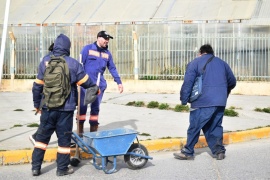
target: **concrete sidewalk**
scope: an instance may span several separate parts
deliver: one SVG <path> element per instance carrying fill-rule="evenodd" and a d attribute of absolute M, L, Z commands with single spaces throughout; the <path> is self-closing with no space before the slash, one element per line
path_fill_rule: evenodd
<path fill-rule="evenodd" d="M 156 101 L 160 103 L 167 103 L 173 108 L 180 103 L 179 98 L 179 94 L 161 94 L 139 93 L 125 93 L 121 94 L 107 92 L 104 96 L 99 118 L 100 125 L 99 130 L 105 130 L 119 128 L 130 128 L 138 131 L 138 138 L 147 148 L 150 152 L 166 150 L 180 150 L 180 144 L 185 144 L 187 130 L 189 123 L 189 113 L 182 113 L 169 110 L 150 109 L 145 107 L 126 106 L 127 102 L 138 101 L 142 101 L 146 104 L 151 101 Z M 0 131 L 0 165 L 27 163 L 31 162 L 31 155 L 33 146 L 28 139 L 28 136 L 34 133 L 37 128 L 26 127 L 33 123 L 39 123 L 39 115 L 35 116 L 33 109 L 32 96 L 31 92 L 0 92 L 0 118 L 1 122 Z M 270 114 L 261 112 L 254 111 L 255 108 L 264 108 L 269 107 L 270 96 L 256 96 L 230 95 L 228 101 L 227 108 L 234 106 L 240 117 L 229 117 L 225 116 L 223 120 L 224 136 L 224 143 L 227 144 L 261 138 L 270 138 Z M 56 156 L 57 139 L 54 133 L 46 152 L 45 161 L 54 161 Z M 202 135 L 196 147 L 205 147 L 207 145 Z M 89 132 L 89 123 L 86 121 L 84 131 Z M 74 127 L 73 129 L 76 133 L 76 121 L 74 116 Z M 86 157 L 90 155 L 84 153 L 82 157 Z M 87 118 L 89 118 L 89 112 Z"/>

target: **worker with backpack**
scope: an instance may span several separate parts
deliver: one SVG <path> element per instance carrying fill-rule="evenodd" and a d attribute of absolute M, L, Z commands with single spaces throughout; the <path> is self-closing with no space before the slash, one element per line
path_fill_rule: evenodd
<path fill-rule="evenodd" d="M 35 133 L 30 135 L 29 138 L 30 142 L 34 145 L 35 145 L 35 142 L 36 136 L 38 132 L 38 129 Z M 44 58 L 46 58 L 46 56 L 50 57 L 52 54 L 54 43 L 53 43 L 49 46 L 48 51 L 50 52 L 46 55 L 45 56 Z M 42 112 L 40 111 L 36 111 L 36 115 L 38 112 Z"/>
<path fill-rule="evenodd" d="M 76 60 L 70 57 L 69 58 L 71 43 L 69 38 L 63 34 L 61 34 L 55 39 L 52 55 L 44 57 L 39 66 L 37 78 L 34 83 L 32 89 L 34 106 L 37 112 L 41 111 L 40 125 L 35 141 L 35 147 L 32 154 L 32 175 L 37 176 L 41 174 L 41 166 L 44 158 L 45 152 L 50 140 L 52 134 L 55 131 L 58 138 L 57 163 L 57 168 L 56 175 L 61 176 L 71 174 L 73 173 L 73 169 L 69 168 L 70 158 L 70 151 L 71 133 L 66 132 L 72 132 L 74 110 L 76 109 L 78 96 L 77 85 L 86 88 L 95 87 L 96 85 L 88 76 L 85 72 L 81 64 Z M 98 87 L 97 92 L 98 94 Z"/>

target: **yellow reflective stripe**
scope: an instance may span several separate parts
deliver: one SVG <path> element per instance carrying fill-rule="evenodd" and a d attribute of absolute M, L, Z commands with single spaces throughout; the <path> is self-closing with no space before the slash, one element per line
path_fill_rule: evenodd
<path fill-rule="evenodd" d="M 40 148 L 38 149 L 46 150 L 47 144 L 41 143 L 43 142 L 37 142 L 36 140 L 35 144 L 35 148 Z"/>
<path fill-rule="evenodd" d="M 70 148 L 68 147 L 62 147 L 58 146 L 58 153 L 65 154 L 70 154 Z"/>
<path fill-rule="evenodd" d="M 44 85 L 44 81 L 43 80 L 35 79 L 35 83 L 39 84 Z"/>
<path fill-rule="evenodd" d="M 98 115 L 90 115 L 89 121 L 90 120 L 96 120 L 97 122 L 98 118 Z"/>
<path fill-rule="evenodd" d="M 77 85 L 79 85 L 79 86 L 84 83 L 88 80 L 89 76 L 87 74 L 83 77 L 85 78 L 82 78 L 79 82 L 78 80 Z"/>

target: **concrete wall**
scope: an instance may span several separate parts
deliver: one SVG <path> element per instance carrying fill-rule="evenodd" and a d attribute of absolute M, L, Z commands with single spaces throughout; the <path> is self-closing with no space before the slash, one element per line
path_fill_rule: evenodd
<path fill-rule="evenodd" d="M 170 80 L 166 81 L 154 80 L 123 80 L 124 92 L 128 92 L 157 93 L 179 93 L 183 81 L 177 81 Z M 253 95 L 270 95 L 270 82 L 248 82 L 238 81 L 236 88 L 232 92 L 232 94 Z M 13 81 L 6 79 L 2 79 L 0 91 L 31 91 L 32 85 L 34 81 L 33 79 L 29 80 L 21 79 L 16 79 Z M 118 91 L 116 83 L 112 80 L 107 80 L 108 85 L 107 92 L 116 92 Z"/>

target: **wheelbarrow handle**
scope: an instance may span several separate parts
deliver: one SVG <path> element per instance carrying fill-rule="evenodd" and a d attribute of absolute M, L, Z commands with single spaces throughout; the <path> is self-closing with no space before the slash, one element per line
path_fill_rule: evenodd
<path fill-rule="evenodd" d="M 85 143 L 82 139 L 82 138 L 79 137 L 76 133 L 72 132 L 72 136 L 71 137 L 74 142 L 85 152 L 89 154 L 91 154 L 95 157 L 99 158 L 101 157 L 97 155 L 92 148 Z"/>

